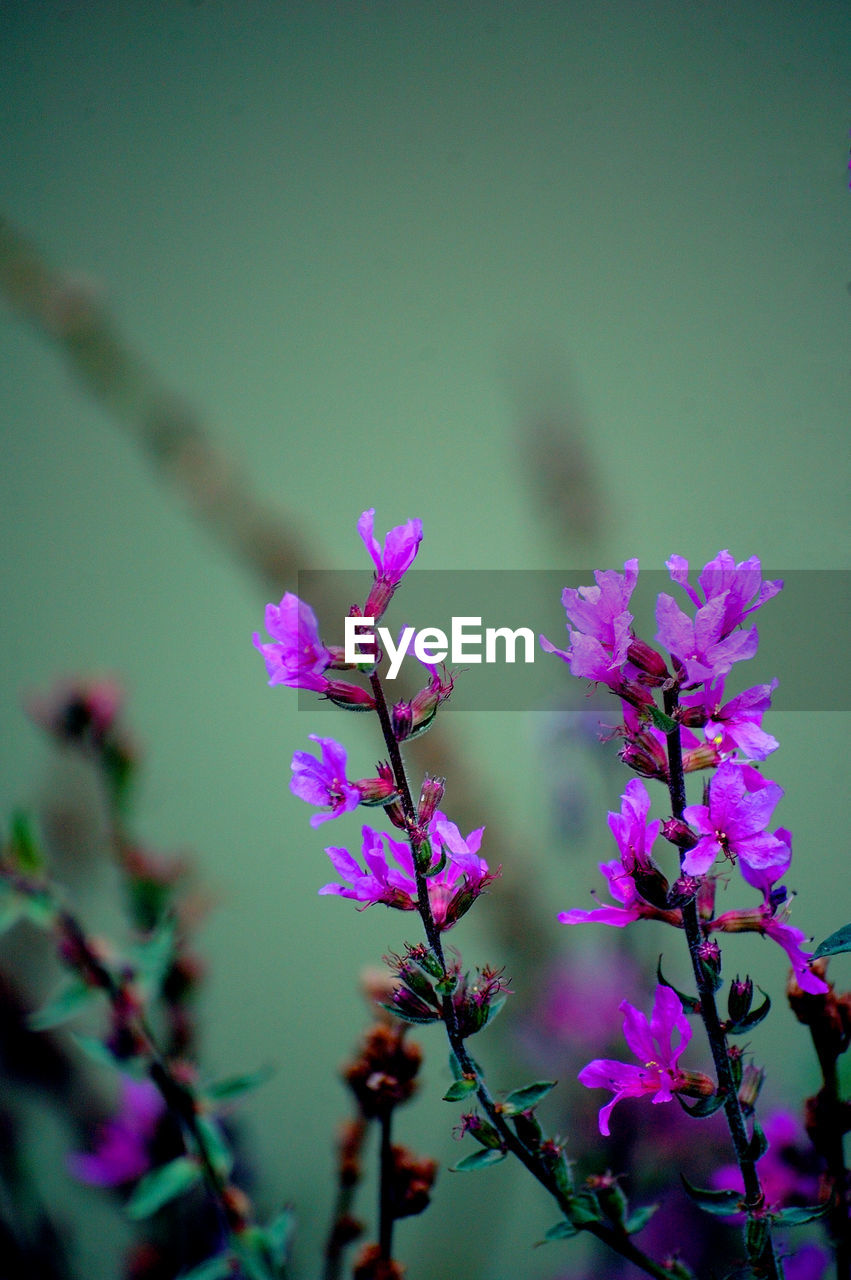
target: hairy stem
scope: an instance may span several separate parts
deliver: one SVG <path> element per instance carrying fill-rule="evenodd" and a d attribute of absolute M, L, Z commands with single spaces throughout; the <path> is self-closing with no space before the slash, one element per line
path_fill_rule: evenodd
<path fill-rule="evenodd" d="M 749 1218 L 759 1217 L 765 1206 L 765 1198 L 750 1148 L 748 1132 L 731 1069 L 726 1037 L 721 1026 L 712 981 L 705 969 L 700 956 L 702 937 L 695 897 L 682 907 L 683 923 L 699 997 L 700 1012 L 706 1031 L 718 1079 L 718 1087 L 724 1098 L 724 1108 L 736 1157 L 743 1179 L 745 1205 Z M 685 807 L 685 784 L 679 724 L 667 735 L 669 790 L 673 816 L 682 821 Z M 781 1273 L 778 1266 L 768 1224 L 762 1242 L 749 1259 L 754 1275 L 771 1280 L 780 1280 Z M 664 690 L 664 710 L 668 716 L 673 716 L 678 704 L 677 689 Z"/>
<path fill-rule="evenodd" d="M 559 1187 L 553 1168 L 540 1152 L 530 1149 L 510 1128 L 499 1107 L 473 1063 L 459 1029 L 457 1017 L 451 994 L 446 994 L 442 1002 L 442 1013 L 449 1043 L 464 1075 L 476 1078 L 478 1102 L 500 1136 L 504 1149 L 511 1152 L 552 1196 L 567 1219 L 571 1217 L 572 1201 Z M 419 825 L 402 756 L 394 734 L 381 679 L 374 671 L 370 683 L 390 762 L 406 821 L 408 835 L 411 845 L 417 891 L 417 904 L 431 951 L 438 960 L 445 976 L 447 972 L 440 932 L 434 920 L 430 905 L 426 873 L 421 865 L 420 850 L 426 835 Z M 657 1280 L 670 1280 L 670 1272 L 638 1249 L 627 1234 L 598 1221 L 582 1225 L 579 1229 L 587 1231 L 618 1254 Z"/>

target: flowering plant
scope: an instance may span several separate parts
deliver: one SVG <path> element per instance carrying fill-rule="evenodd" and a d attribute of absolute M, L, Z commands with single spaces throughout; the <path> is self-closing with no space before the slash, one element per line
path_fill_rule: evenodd
<path fill-rule="evenodd" d="M 545 1240 L 593 1237 L 617 1264 L 660 1279 L 727 1275 L 817 1280 L 827 1266 L 828 1252 L 812 1238 L 796 1249 L 788 1231 L 812 1222 L 824 1229 L 841 1278 L 851 1269 L 848 1184 L 842 1141 L 851 1119 L 839 1091 L 837 1061 L 851 1040 L 851 997 L 836 994 L 826 977 L 825 957 L 851 949 L 851 925 L 810 951 L 803 931 L 790 923 L 792 835 L 784 826 L 768 830 L 784 792 L 762 769 L 779 744 L 762 726 L 777 680 L 727 696 L 730 673 L 758 649 L 751 616 L 782 589 L 781 581 L 764 581 L 757 558 L 738 563 L 722 550 L 690 584 L 687 562 L 674 555 L 667 566 L 688 607 L 660 593 L 653 644 L 635 634 L 631 603 L 640 576 L 637 560 L 595 575 L 595 585 L 563 591 L 569 636 L 564 650 L 542 635 L 541 649 L 562 659 L 574 676 L 606 687 L 619 705 L 619 759 L 634 773 L 608 823 L 617 855 L 599 865 L 611 901 L 559 911 L 564 925 L 606 925 L 614 963 L 579 990 L 575 977 L 561 977 L 558 992 L 576 1040 L 589 1047 L 614 1032 L 618 1012 L 632 1061 L 596 1056 L 577 1073 L 580 1086 L 609 1093 L 596 1118 L 603 1148 L 586 1151 L 547 1130 L 538 1111 L 557 1097 L 547 1077 L 496 1092 L 470 1039 L 489 1028 L 513 991 L 498 964 L 466 965 L 455 943 L 463 918 L 498 881 L 484 826 L 464 834 L 451 816 L 452 782 L 429 773 L 413 788 L 402 747 L 433 726 L 459 674 L 426 661 L 427 680 L 415 695 L 388 702 L 381 649 L 353 664 L 342 647 L 323 638 L 313 607 L 290 592 L 266 609 L 268 640 L 254 635 L 270 683 L 314 693 L 342 711 L 374 712 L 386 754 L 373 773 L 351 779 L 348 748 L 334 737 L 309 734 L 312 748 L 292 755 L 290 790 L 311 808 L 313 830 L 367 806 L 386 826 L 363 824 L 359 851 L 337 842 L 324 848 L 335 877 L 316 890 L 365 908 L 384 905 L 420 922 L 422 936 L 401 943 L 368 984 L 374 1020 L 343 1073 L 355 1106 L 337 1141 L 337 1195 L 325 1253 L 325 1280 L 342 1280 L 347 1248 L 363 1231 L 353 1212 L 369 1132 L 378 1129 L 378 1212 L 372 1239 L 362 1244 L 351 1266 L 352 1280 L 400 1280 L 396 1223 L 428 1208 L 438 1163 L 394 1141 L 395 1113 L 416 1094 L 422 1054 L 411 1027 L 442 1026 L 453 1079 L 443 1098 L 463 1108 L 452 1132 L 470 1145 L 452 1171 L 477 1172 L 512 1158 L 553 1202 L 558 1215 Z M 137 937 L 125 953 L 90 935 L 53 880 L 32 823 L 16 816 L 0 862 L 0 915 L 7 928 L 22 919 L 51 931 L 68 978 L 30 1021 L 38 1034 L 100 1004 L 107 1012 L 103 1035 L 76 1037 L 91 1058 L 119 1069 L 118 1105 L 99 1117 L 85 1149 L 68 1153 L 68 1170 L 81 1182 L 119 1191 L 132 1218 L 152 1228 L 137 1241 L 126 1271 L 135 1280 L 283 1280 L 293 1276 L 290 1209 L 263 1220 L 250 1201 L 228 1108 L 234 1099 L 262 1082 L 263 1071 L 212 1082 L 198 1068 L 189 998 L 199 974 L 190 952 L 185 866 L 144 849 L 128 822 L 138 751 L 120 725 L 120 691 L 111 683 L 73 682 L 32 703 L 32 714 L 54 737 L 93 761 L 104 787 L 110 835 Z M 721 935 L 748 932 L 778 943 L 790 972 L 788 995 L 792 1010 L 811 1033 L 824 1083 L 799 1120 L 789 1109 L 759 1112 L 764 1071 L 738 1042 L 769 1014 L 770 1001 L 748 975 L 728 982 L 724 1012 Z M 418 556 L 424 530 L 418 518 L 393 528 L 378 542 L 372 508 L 356 524 L 375 571 L 367 599 L 351 602 L 350 616 L 378 621 Z M 678 990 L 658 965 L 652 991 L 638 1005 L 625 997 L 623 982 L 637 971 L 621 945 L 636 924 L 666 925 L 689 959 L 689 990 Z M 650 1100 L 650 1112 L 669 1117 L 659 1139 L 680 1177 L 659 1202 L 643 1197 L 641 1160 L 628 1168 L 639 1108 Z M 740 1239 L 737 1255 L 682 1216 L 697 1211 L 727 1220 Z M 692 1125 L 705 1125 L 716 1168 L 694 1180 Z M 622 1186 L 630 1172 L 640 1201 L 631 1205 Z M 657 817 L 649 782 L 663 802 Z M 691 775 L 703 789 L 687 796 Z"/>

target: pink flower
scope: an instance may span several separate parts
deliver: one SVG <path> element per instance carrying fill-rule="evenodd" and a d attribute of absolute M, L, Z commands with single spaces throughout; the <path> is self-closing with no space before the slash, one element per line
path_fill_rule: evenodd
<path fill-rule="evenodd" d="M 325 692 L 330 682 L 322 674 L 334 661 L 334 655 L 324 645 L 319 636 L 317 620 L 310 606 L 291 593 L 286 593 L 278 606 L 268 603 L 265 613 L 265 627 L 276 643 L 263 643 L 258 633 L 253 634 L 253 644 L 262 653 L 270 678 L 268 683 Z"/>
<path fill-rule="evenodd" d="M 405 524 L 391 529 L 386 535 L 384 548 L 379 544 L 373 533 L 375 509 L 371 508 L 363 512 L 358 521 L 357 529 L 375 565 L 375 580 L 364 610 L 364 616 L 377 619 L 382 616 L 396 588 L 415 559 L 423 536 L 422 521 L 418 518 L 408 520 Z"/>
<path fill-rule="evenodd" d="M 292 761 L 293 776 L 290 785 L 292 793 L 311 804 L 330 806 L 330 812 L 315 814 L 310 818 L 310 824 L 315 828 L 327 821 L 355 809 L 361 800 L 360 788 L 346 779 L 346 751 L 344 747 L 332 739 L 325 739 L 312 734 L 309 738 L 320 745 L 322 756 L 321 762 L 307 752 L 295 752 Z"/>
<path fill-rule="evenodd" d="M 651 850 L 662 824 L 657 820 L 648 824 L 647 819 L 651 802 L 646 787 L 639 779 L 631 779 L 624 791 L 620 813 L 609 812 L 609 825 L 621 855 L 621 859 L 599 864 L 599 869 L 607 881 L 610 895 L 624 905 L 619 907 L 605 904 L 588 911 L 576 909 L 560 913 L 558 919 L 562 923 L 598 922 L 621 928 L 640 918 L 661 919 L 674 924 L 681 924 L 681 912 L 661 910 L 642 897 L 636 885 L 635 878 L 644 886 L 661 883 L 660 874 L 652 859 Z"/>
<path fill-rule="evenodd" d="M 151 1166 L 150 1146 L 165 1106 L 160 1095 L 151 1082 L 121 1077 L 121 1099 L 118 1112 L 97 1131 L 96 1150 L 92 1153 L 73 1152 L 68 1155 L 67 1164 L 70 1172 L 78 1181 L 94 1186 L 115 1187 L 139 1179 Z"/>
<path fill-rule="evenodd" d="M 709 805 L 689 805 L 684 811 L 684 819 L 700 833 L 698 843 L 684 855 L 683 870 L 690 875 L 704 875 L 718 856 L 724 856 L 733 861 L 736 857 L 755 869 L 777 864 L 784 847 L 777 835 L 769 835 L 765 829 L 772 812 L 784 791 L 779 785 L 766 779 L 755 769 L 728 760 L 719 766 L 709 785 Z"/>
<path fill-rule="evenodd" d="M 323 895 L 334 894 L 361 902 L 366 907 L 380 902 L 402 910 L 415 910 L 417 906 L 417 891 L 412 852 L 409 845 L 364 825 L 362 847 L 363 867 L 345 848 L 329 847 L 325 851 L 344 883 L 329 883 L 318 891 Z M 437 810 L 428 830 L 434 866 L 445 856 L 445 863 L 439 871 L 427 877 L 429 901 L 435 922 L 441 930 L 449 929 L 469 908 L 474 900 L 499 873 L 491 873 L 484 859 L 477 856 L 484 828 L 475 830 L 464 840 L 454 823 L 449 822 L 441 811 Z"/>
<path fill-rule="evenodd" d="M 759 558 L 753 557 L 737 565 L 726 549 L 706 565 L 698 578 L 705 597 L 705 604 L 688 581 L 688 562 L 680 556 L 672 556 L 666 563 L 673 581 L 681 585 L 697 609 L 693 621 L 682 611 L 672 597 L 663 593 L 658 597 L 656 614 L 658 630 L 656 639 L 684 666 L 688 685 L 711 681 L 726 674 L 735 662 L 753 657 L 758 647 L 757 630 L 737 631 L 744 618 L 782 589 L 782 580 L 762 582 Z"/>
<path fill-rule="evenodd" d="M 623 576 L 614 570 L 594 571 L 596 586 L 563 589 L 562 600 L 568 620 L 575 629 L 570 629 L 570 647 L 566 651 L 558 649 L 544 635 L 540 636 L 540 643 L 546 652 L 555 653 L 567 662 L 573 675 L 602 683 L 615 690 L 623 683 L 623 669 L 632 638 L 631 629 L 633 618 L 627 607 L 637 582 L 639 570 L 637 559 L 625 562 Z"/>
<path fill-rule="evenodd" d="M 690 709 L 692 714 L 702 711 L 707 717 L 703 727 L 706 740 L 723 756 L 740 750 L 746 759 L 761 761 L 778 747 L 778 741 L 761 728 L 762 715 L 770 706 L 772 693 L 777 686 L 778 680 L 750 688 L 723 704 L 724 680 L 720 679 L 700 692 L 683 698 L 682 705 Z"/>
<path fill-rule="evenodd" d="M 802 945 L 809 941 L 803 932 L 788 923 L 791 905 L 785 887 L 774 887 L 787 871 L 791 861 L 791 832 L 779 827 L 775 833 L 780 845 L 779 855 L 775 861 L 762 867 L 752 867 L 743 861 L 741 868 L 744 879 L 763 894 L 763 903 L 755 909 L 731 910 L 715 918 L 709 926 L 710 930 L 728 932 L 758 932 L 778 943 L 786 952 L 797 982 L 802 990 L 811 994 L 823 994 L 829 990 L 828 984 L 810 969 L 811 952 L 804 950 Z"/>
<path fill-rule="evenodd" d="M 618 1007 L 624 1016 L 623 1029 L 628 1046 L 642 1065 L 637 1066 L 613 1060 L 598 1059 L 591 1062 L 578 1075 L 579 1082 L 590 1088 L 606 1088 L 614 1093 L 614 1098 L 599 1111 L 599 1126 L 601 1134 L 609 1136 L 609 1117 L 614 1106 L 624 1098 L 651 1095 L 654 1104 L 671 1101 L 675 1092 L 693 1092 L 697 1083 L 696 1075 L 680 1071 L 678 1061 L 692 1035 L 692 1029 L 683 1013 L 679 997 L 671 988 L 658 984 L 656 990 L 653 1013 L 649 1022 L 645 1015 L 624 999 Z M 673 1038 L 675 1031 L 678 1036 L 678 1047 L 674 1047 Z"/>

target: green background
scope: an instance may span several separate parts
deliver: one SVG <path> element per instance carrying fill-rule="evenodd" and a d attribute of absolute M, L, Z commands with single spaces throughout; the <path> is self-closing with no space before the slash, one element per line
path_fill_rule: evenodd
<path fill-rule="evenodd" d="M 415 514 L 423 517 L 422 568 L 618 568 L 627 556 L 656 569 L 674 550 L 701 564 L 723 546 L 775 569 L 847 569 L 849 377 L 848 109 L 851 15 L 843 3 L 273 3 L 269 0 L 56 3 L 0 2 L 0 183 L 5 214 L 46 256 L 105 301 L 126 341 L 196 410 L 263 500 L 282 509 L 318 568 L 359 567 L 365 556 L 354 523 L 372 505 L 379 533 Z M 369 772 L 379 747 L 371 723 L 311 719 L 285 689 L 269 690 L 249 635 L 261 625 L 264 597 L 78 382 L 56 345 L 7 309 L 0 331 L 2 601 L 0 792 L 4 811 L 21 802 L 49 807 L 69 778 L 20 709 L 23 695 L 65 673 L 117 672 L 147 760 L 136 825 L 153 848 L 194 850 L 216 903 L 200 936 L 210 969 L 205 998 L 204 1060 L 213 1074 L 277 1062 L 279 1073 L 244 1109 L 264 1207 L 292 1199 L 302 1211 L 297 1258 L 312 1275 L 330 1207 L 331 1134 L 349 1105 L 334 1074 L 366 1021 L 355 975 L 412 934 L 409 919 L 315 895 L 328 876 L 323 844 L 357 840 L 357 820 L 315 833 L 288 788 L 290 754 L 315 730 L 346 738 L 355 777 Z M 436 728 L 481 773 L 488 808 L 464 823 L 502 829 L 547 923 L 527 947 L 533 965 L 581 943 L 577 932 L 551 927 L 553 911 L 582 903 L 598 857 L 611 857 L 604 818 L 628 776 L 608 775 L 591 845 L 566 865 L 550 807 L 557 765 L 542 715 L 445 716 Z M 506 1165 L 468 1180 L 443 1171 L 430 1212 L 398 1228 L 410 1279 L 552 1275 L 570 1246 L 529 1249 L 554 1218 L 544 1196 Z M 777 819 L 795 831 L 794 922 L 819 938 L 848 918 L 844 810 L 847 716 L 783 712 L 781 689 L 767 726 L 782 742 L 767 771 L 788 789 Z M 400 1136 L 448 1164 L 456 1160 L 443 1047 L 429 1036 L 423 1096 L 399 1121 Z M 122 1229 L 94 1194 L 71 1187 L 58 1156 L 42 1161 L 55 1203 L 104 1227 L 78 1244 L 90 1280 L 115 1276 Z M 805 1040 L 778 999 L 778 1013 L 753 1040 L 779 1093 L 816 1087 Z M 110 870 L 93 857 L 65 870 L 88 918 L 109 925 Z M 499 884 L 451 938 L 472 962 L 498 959 L 487 921 Z M 781 953 L 758 948 L 759 981 L 779 998 L 786 971 Z M 847 704 L 847 670 L 829 667 L 822 674 Z M 810 661 L 820 664 L 820 635 L 808 636 Z M 552 658 L 554 694 L 568 673 Z M 61 1132 L 41 1138 L 61 1154 Z"/>

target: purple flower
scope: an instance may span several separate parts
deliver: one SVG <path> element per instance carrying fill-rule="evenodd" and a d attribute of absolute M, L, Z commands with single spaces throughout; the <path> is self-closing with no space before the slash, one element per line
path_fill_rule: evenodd
<path fill-rule="evenodd" d="M 69 1170 L 78 1181 L 95 1186 L 114 1187 L 138 1180 L 151 1167 L 150 1146 L 165 1107 L 160 1094 L 149 1081 L 132 1079 L 125 1076 L 121 1078 L 121 1099 L 117 1113 L 98 1129 L 94 1153 L 71 1152 L 66 1159 Z"/>
<path fill-rule="evenodd" d="M 666 563 L 673 581 L 680 585 L 697 608 L 693 621 L 682 611 L 672 597 L 663 593 L 658 597 L 656 614 L 658 630 L 656 639 L 685 667 L 687 683 L 691 685 L 710 681 L 727 673 L 735 662 L 753 657 L 758 647 L 758 634 L 755 628 L 744 631 L 735 631 L 746 616 L 782 589 L 782 580 L 762 582 L 759 558 L 753 557 L 737 565 L 726 549 L 706 565 L 698 578 L 706 600 L 688 583 L 688 562 L 680 556 L 672 556 Z"/>
<path fill-rule="evenodd" d="M 268 683 L 323 692 L 329 687 L 329 681 L 322 674 L 334 661 L 334 656 L 324 645 L 319 636 L 317 620 L 310 606 L 291 593 L 286 593 L 278 606 L 268 603 L 265 613 L 266 630 L 276 643 L 263 643 L 258 633 L 253 634 L 253 644 L 263 655 L 270 678 Z"/>
<path fill-rule="evenodd" d="M 703 691 L 683 698 L 682 705 L 693 710 L 701 710 L 708 716 L 704 726 L 705 739 L 723 756 L 740 750 L 744 757 L 751 760 L 763 760 L 779 746 L 778 741 L 761 728 L 762 715 L 770 706 L 772 694 L 778 683 L 776 678 L 771 683 L 752 687 L 723 704 L 724 681 L 721 677 L 717 682 L 706 686 Z"/>
<path fill-rule="evenodd" d="M 363 867 L 345 848 L 329 847 L 325 851 L 344 883 L 329 883 L 318 891 L 324 895 L 334 894 L 361 902 L 365 907 L 381 902 L 401 910 L 414 910 L 417 906 L 417 889 L 412 852 L 409 845 L 364 825 L 362 847 Z M 441 811 L 437 810 L 428 830 L 434 866 L 445 857 L 445 863 L 439 871 L 428 876 L 428 893 L 432 914 L 439 929 L 448 929 L 468 910 L 474 900 L 499 873 L 491 873 L 484 859 L 478 856 L 483 828 L 475 830 L 464 840 L 454 823 L 449 822 Z"/>
<path fill-rule="evenodd" d="M 590 1088 L 606 1088 L 614 1093 L 614 1098 L 599 1111 L 599 1126 L 601 1134 L 609 1136 L 609 1117 L 614 1106 L 624 1098 L 651 1095 L 654 1104 L 670 1101 L 675 1093 L 694 1089 L 697 1078 L 691 1073 L 685 1074 L 678 1066 L 679 1059 L 692 1035 L 692 1029 L 683 1013 L 679 997 L 671 988 L 658 984 L 656 990 L 653 1013 L 650 1020 L 625 999 L 618 1007 L 624 1016 L 623 1029 L 628 1046 L 642 1065 L 637 1066 L 613 1060 L 597 1059 L 588 1064 L 578 1075 L 579 1082 Z M 678 1036 L 678 1047 L 674 1047 L 673 1038 L 675 1031 Z"/>
<path fill-rule="evenodd" d="M 731 910 L 715 918 L 709 926 L 711 930 L 727 932 L 759 932 L 777 942 L 786 952 L 799 987 L 810 994 L 823 994 L 829 990 L 828 984 L 809 968 L 812 952 L 803 950 L 803 946 L 808 940 L 804 932 L 788 924 L 791 904 L 784 886 L 774 887 L 787 871 L 791 861 L 791 832 L 779 827 L 775 833 L 780 846 L 779 854 L 775 861 L 762 867 L 754 867 L 742 862 L 741 868 L 744 879 L 763 894 L 763 903 L 755 909 Z"/>
<path fill-rule="evenodd" d="M 375 580 L 364 610 L 364 616 L 373 618 L 377 621 L 384 613 L 396 588 L 415 559 L 423 535 L 422 522 L 419 518 L 409 520 L 403 525 L 392 528 L 386 535 L 384 549 L 378 542 L 373 533 L 375 509 L 371 508 L 363 512 L 358 521 L 358 531 L 375 565 Z"/>
<path fill-rule="evenodd" d="M 684 819 L 700 833 L 698 844 L 684 854 L 683 871 L 690 875 L 704 875 L 716 858 L 723 855 L 732 861 L 736 858 L 756 869 L 777 863 L 782 855 L 783 843 L 776 835 L 769 835 L 765 829 L 772 812 L 784 792 L 780 785 L 765 779 L 755 768 L 728 761 L 719 766 L 709 785 L 709 805 L 688 806 L 684 811 Z"/>
<path fill-rule="evenodd" d="M 622 673 L 631 641 L 632 615 L 627 608 L 638 578 L 638 561 L 634 559 L 625 563 L 623 576 L 614 570 L 594 571 L 596 585 L 577 588 L 564 588 L 562 600 L 568 620 L 574 626 L 569 631 L 571 644 L 567 651 L 558 649 L 544 635 L 540 636 L 541 647 L 547 652 L 555 653 L 567 662 L 573 675 L 603 683 L 615 690 L 624 682 Z"/>
<path fill-rule="evenodd" d="M 348 781 L 346 777 L 346 751 L 344 747 L 332 739 L 325 739 L 312 734 L 309 738 L 320 745 L 322 756 L 320 761 L 307 752 L 295 752 L 292 761 L 293 776 L 290 785 L 292 793 L 309 803 L 330 807 L 330 812 L 315 814 L 309 820 L 314 829 L 324 822 L 351 811 L 361 802 L 361 792 L 357 785 Z"/>
<path fill-rule="evenodd" d="M 658 880 L 660 874 L 652 859 L 651 850 L 662 824 L 657 820 L 648 824 L 647 819 L 651 802 L 646 787 L 639 779 L 633 779 L 628 783 L 622 798 L 621 812 L 608 814 L 609 825 L 620 852 L 620 859 L 599 864 L 599 869 L 606 880 L 611 896 L 624 905 L 618 907 L 605 904 L 588 911 L 576 909 L 558 914 L 559 922 L 567 924 L 598 922 L 617 927 L 623 927 L 640 918 L 654 918 L 677 924 L 681 924 L 681 912 L 660 910 L 640 895 L 634 877 L 647 888 Z"/>

